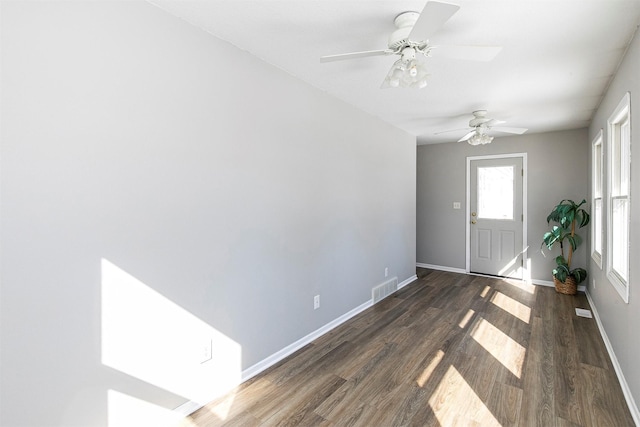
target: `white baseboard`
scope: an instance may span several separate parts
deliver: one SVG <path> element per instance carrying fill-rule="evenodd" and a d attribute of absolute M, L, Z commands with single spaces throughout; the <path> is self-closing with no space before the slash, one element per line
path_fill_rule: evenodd
<path fill-rule="evenodd" d="M 240 380 L 236 386 L 252 378 L 285 358 L 301 348 L 345 322 L 373 305 L 373 300 L 369 300 L 330 322 L 293 343 L 250 367 L 242 371 Z M 200 409 L 203 405 L 193 401 L 189 401 L 172 410 L 185 417 Z M 415 275 L 398 284 L 398 290 L 418 279 Z M 209 400 L 212 401 L 222 396 L 211 396 Z"/>
<path fill-rule="evenodd" d="M 599 330 L 619 381 L 627 404 L 636 425 L 640 427 L 640 411 L 633 397 L 620 365 L 614 352 L 613 347 L 607 335 L 594 302 L 589 292 L 585 292 L 590 305 Z"/>
<path fill-rule="evenodd" d="M 365 310 L 373 305 L 371 299 L 325 325 L 268 357 L 243 371 L 241 375 L 241 382 L 245 382 L 293 353 L 351 318 Z"/>
<path fill-rule="evenodd" d="M 532 279 L 531 282 L 532 284 L 542 286 L 551 287 L 555 287 L 554 282 L 546 280 L 544 280 Z"/>
<path fill-rule="evenodd" d="M 189 401 L 172 410 L 172 412 L 177 414 L 183 417 L 187 417 L 205 405 L 193 401 Z M 216 396 L 213 400 L 221 396 Z"/>
<path fill-rule="evenodd" d="M 373 305 L 372 299 L 364 303 L 330 322 L 300 339 L 241 372 L 240 379 L 236 386 L 252 378 L 316 339 Z M 205 405 L 193 401 L 189 401 L 172 410 L 185 417 L 193 413 Z M 208 400 L 212 401 L 221 397 L 221 395 L 210 396 Z"/>
<path fill-rule="evenodd" d="M 457 268 L 442 266 L 428 264 L 422 263 L 416 263 L 417 268 L 418 267 L 450 272 L 464 274 L 468 274 L 466 270 Z M 531 284 L 550 287 L 555 287 L 554 282 L 552 281 L 545 280 L 532 279 Z M 582 285 L 577 287 L 577 292 L 586 292 L 586 286 Z"/>
<path fill-rule="evenodd" d="M 457 273 L 465 274 L 467 273 L 465 269 L 443 266 L 434 265 L 422 263 L 416 263 L 416 267 L 426 268 L 430 269 L 443 271 Z"/>
<path fill-rule="evenodd" d="M 531 282 L 532 284 L 542 286 L 551 287 L 555 287 L 555 286 L 554 282 L 546 280 L 542 280 L 532 279 Z M 586 292 L 586 286 L 584 285 L 580 285 L 578 286 L 577 287 L 577 291 L 580 292 Z"/>
<path fill-rule="evenodd" d="M 417 275 L 413 275 L 413 276 L 407 279 L 400 283 L 399 283 L 397 288 L 398 290 L 402 288 L 416 280 L 417 280 Z"/>

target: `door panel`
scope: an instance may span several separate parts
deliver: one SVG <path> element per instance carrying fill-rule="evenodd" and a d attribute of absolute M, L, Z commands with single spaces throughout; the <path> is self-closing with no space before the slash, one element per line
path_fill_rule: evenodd
<path fill-rule="evenodd" d="M 469 271 L 479 273 L 500 276 L 522 278 L 522 268 L 521 264 L 523 248 L 522 232 L 523 228 L 523 169 L 521 157 L 471 160 L 469 173 L 470 219 L 469 247 L 470 257 Z"/>
<path fill-rule="evenodd" d="M 491 240 L 491 230 L 487 229 L 476 228 L 477 237 L 476 241 L 477 247 L 477 258 L 485 260 L 491 260 L 491 249 L 492 245 Z"/>

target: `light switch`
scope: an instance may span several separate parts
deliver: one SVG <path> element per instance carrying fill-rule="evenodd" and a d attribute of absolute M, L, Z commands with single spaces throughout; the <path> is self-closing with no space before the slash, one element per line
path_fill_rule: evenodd
<path fill-rule="evenodd" d="M 460 202 L 453 202 L 453 209 L 461 209 L 461 205 Z"/>

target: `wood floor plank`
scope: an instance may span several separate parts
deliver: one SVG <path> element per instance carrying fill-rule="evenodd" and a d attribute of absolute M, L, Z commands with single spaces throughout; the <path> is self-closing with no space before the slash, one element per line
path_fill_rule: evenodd
<path fill-rule="evenodd" d="M 523 389 L 496 382 L 492 390 L 487 406 L 489 407 L 501 426 L 505 427 L 510 426 L 517 426 L 519 423 L 522 400 L 529 397 L 523 396 Z"/>
<path fill-rule="evenodd" d="M 585 419 L 584 408 L 579 404 L 578 383 L 580 357 L 573 327 L 573 317 L 575 317 L 571 296 L 555 299 L 556 305 L 554 354 L 555 376 L 554 392 L 555 412 L 559 417 L 580 425 L 585 425 Z"/>
<path fill-rule="evenodd" d="M 633 426 L 634 422 L 630 412 L 624 401 L 619 398 L 622 392 L 619 383 L 613 379 L 615 378 L 610 371 L 602 368 L 585 364 L 581 364 L 581 382 L 588 397 L 586 405 L 590 413 L 588 426 Z M 613 390 L 617 391 L 615 393 L 611 392 Z"/>
<path fill-rule="evenodd" d="M 309 387 L 299 388 L 295 394 L 288 397 L 286 406 L 278 405 L 276 411 L 272 413 L 262 413 L 261 415 L 253 414 L 258 418 L 264 421 L 264 425 L 275 425 L 283 427 L 290 427 L 300 425 L 311 425 L 312 419 L 314 424 L 327 422 L 323 418 L 314 411 L 327 397 L 332 395 L 335 391 L 343 385 L 345 381 L 343 378 L 333 375 L 329 375 L 324 378 L 316 382 L 315 387 Z"/>
<path fill-rule="evenodd" d="M 224 422 L 221 426 L 228 427 L 244 427 L 252 425 L 259 425 L 261 420 L 256 419 L 253 415 L 245 411 L 236 416 L 232 417 L 229 422 Z M 213 424 L 207 424 L 210 425 L 215 425 Z"/>
<path fill-rule="evenodd" d="M 504 279 L 418 269 L 416 281 L 309 344 L 220 399 L 189 416 L 189 426 L 430 426 L 439 427 L 458 426 L 608 426 L 625 427 L 634 424 L 594 319 L 576 318 L 574 307 L 588 308 L 588 302 L 582 294 L 575 297 L 557 294 L 553 288 L 537 287 Z"/>
<path fill-rule="evenodd" d="M 275 385 L 263 376 L 260 376 L 244 383 L 223 397 L 207 404 L 203 408 L 191 415 L 190 419 L 198 426 L 213 426 L 225 424 L 225 420 L 233 419 L 236 417 L 245 418 L 249 416 L 247 409 L 255 404 L 255 396 L 260 395 L 268 395 L 276 389 Z"/>
<path fill-rule="evenodd" d="M 340 389 L 335 397 L 340 400 L 336 403 L 333 396 L 326 400 L 316 411 L 326 418 L 335 421 L 340 418 L 340 414 L 348 413 L 352 412 L 363 403 L 366 403 L 375 406 L 376 400 L 390 392 L 397 386 L 388 374 L 391 369 L 397 365 L 394 361 L 398 354 L 395 350 L 397 347 L 387 346 L 387 351 L 356 375 L 347 381 L 347 384 L 343 387 L 348 389 L 348 393 Z"/>
<path fill-rule="evenodd" d="M 349 412 L 342 413 L 337 423 L 330 422 L 331 425 L 343 427 L 367 427 L 379 425 L 380 415 L 378 409 L 362 402 L 361 404 Z"/>
<path fill-rule="evenodd" d="M 518 424 L 523 427 L 530 426 L 546 427 L 555 425 L 554 394 L 554 386 L 552 333 L 551 322 L 544 322 L 541 317 L 534 317 L 532 324 L 531 340 L 526 362 L 523 384 L 523 388 L 526 393 L 526 399 L 523 399 L 520 418 Z"/>
<path fill-rule="evenodd" d="M 581 362 L 606 369 L 613 369 L 610 359 L 594 318 L 586 318 L 574 316 L 573 322 L 576 338 L 581 344 L 579 354 Z M 583 294 L 579 294 L 572 300 L 574 308 L 580 308 L 589 309 L 588 301 Z"/>

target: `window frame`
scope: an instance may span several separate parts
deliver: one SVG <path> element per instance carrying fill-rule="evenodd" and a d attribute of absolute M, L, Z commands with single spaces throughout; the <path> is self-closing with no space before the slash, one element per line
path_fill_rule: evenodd
<path fill-rule="evenodd" d="M 591 174 L 592 178 L 591 182 L 592 186 L 591 192 L 592 196 L 591 204 L 592 208 L 591 221 L 591 257 L 602 271 L 602 260 L 604 229 L 603 225 L 604 203 L 603 196 L 604 168 L 603 131 L 601 128 L 592 143 L 592 163 Z M 596 236 L 599 236 L 599 247 L 596 246 Z M 599 201 L 600 206 L 599 215 L 596 207 Z"/>
<path fill-rule="evenodd" d="M 629 255 L 631 207 L 630 177 L 631 159 L 630 155 L 631 137 L 630 127 L 631 123 L 631 115 L 630 94 L 627 92 L 607 121 L 608 128 L 607 147 L 608 166 L 606 175 L 607 181 L 607 237 L 606 241 L 607 277 L 610 282 L 624 301 L 628 304 L 629 298 Z M 623 248 L 626 259 L 626 271 L 622 272 L 617 270 L 614 266 L 614 238 L 621 226 L 626 235 L 626 248 Z M 615 221 L 614 208 L 620 201 L 626 201 L 626 220 L 621 223 Z M 629 127 L 628 139 L 623 141 L 621 131 L 627 123 Z"/>

